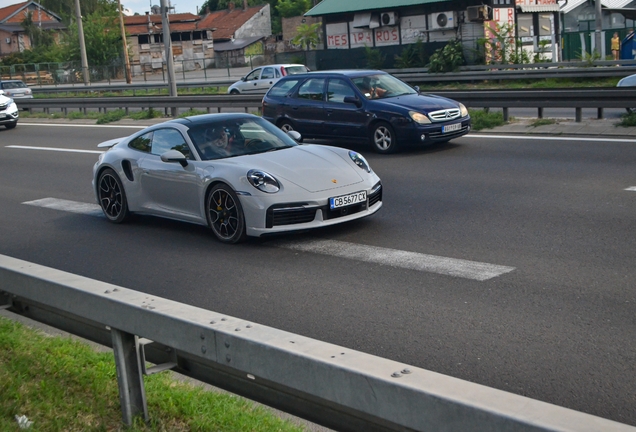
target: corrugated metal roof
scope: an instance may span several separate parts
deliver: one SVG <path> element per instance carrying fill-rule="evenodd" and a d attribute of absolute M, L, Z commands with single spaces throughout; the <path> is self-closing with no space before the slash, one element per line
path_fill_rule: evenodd
<path fill-rule="evenodd" d="M 519 5 L 518 8 L 523 12 L 560 12 L 559 4 L 546 4 L 544 5 Z"/>
<path fill-rule="evenodd" d="M 619 9 L 624 7 L 631 3 L 634 0 L 600 0 L 603 7 L 611 9 Z M 564 13 L 568 13 L 580 6 L 584 4 L 588 0 L 569 0 L 565 6 L 559 10 Z"/>
<path fill-rule="evenodd" d="M 264 38 L 265 37 L 258 36 L 254 37 L 241 39 L 236 39 L 232 41 L 222 42 L 215 43 L 213 48 L 215 52 L 219 52 L 236 50 L 244 48 Z"/>
<path fill-rule="evenodd" d="M 363 0 L 322 0 L 320 3 L 308 11 L 304 16 L 321 16 L 333 14 L 376 10 L 379 9 L 386 9 L 399 7 L 416 6 L 449 0 Z"/>

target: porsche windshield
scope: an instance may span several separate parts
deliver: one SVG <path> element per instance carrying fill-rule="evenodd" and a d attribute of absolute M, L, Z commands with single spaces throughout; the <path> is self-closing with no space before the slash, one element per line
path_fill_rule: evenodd
<path fill-rule="evenodd" d="M 189 129 L 188 133 L 202 160 L 211 160 L 265 152 L 287 148 L 298 145 L 293 139 L 272 124 L 259 118 L 246 118 L 217 121 L 196 125 Z"/>

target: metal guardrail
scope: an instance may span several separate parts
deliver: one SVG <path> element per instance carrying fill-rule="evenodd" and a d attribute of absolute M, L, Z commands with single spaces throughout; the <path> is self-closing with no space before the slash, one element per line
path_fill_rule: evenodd
<path fill-rule="evenodd" d="M 0 307 L 114 349 L 124 424 L 131 424 L 135 416 L 148 417 L 142 374 L 169 369 L 338 431 L 519 431 L 634 432 L 634 427 L 440 374 L 243 320 L 5 256 L 0 254 Z M 146 369 L 146 361 L 157 365 Z"/>
<path fill-rule="evenodd" d="M 582 120 L 582 108 L 598 108 L 598 118 L 603 118 L 603 108 L 621 108 L 634 107 L 636 99 L 636 88 L 619 88 L 588 89 L 528 90 L 480 90 L 440 91 L 435 94 L 458 100 L 470 108 L 502 108 L 505 121 L 509 118 L 508 109 L 517 107 L 538 108 L 538 118 L 543 118 L 543 108 L 574 108 L 577 123 Z M 163 109 L 168 114 L 171 108 L 184 109 L 204 109 L 208 112 L 221 112 L 223 108 L 242 109 L 246 112 L 261 110 L 262 95 L 212 95 L 208 96 L 179 96 L 175 97 L 165 96 L 84 98 L 19 99 L 17 102 L 20 108 L 45 111 L 58 110 L 66 113 L 70 110 L 80 110 L 85 112 L 90 109 L 108 110 L 120 108 L 127 111 L 131 108 L 144 108 Z"/>

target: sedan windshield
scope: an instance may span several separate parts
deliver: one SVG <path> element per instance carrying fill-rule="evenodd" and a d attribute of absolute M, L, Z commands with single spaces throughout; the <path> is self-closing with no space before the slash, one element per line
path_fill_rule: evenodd
<path fill-rule="evenodd" d="M 414 89 L 402 81 L 389 74 L 377 74 L 360 77 L 352 78 L 353 82 L 368 99 L 379 99 L 417 93 Z"/>
<path fill-rule="evenodd" d="M 211 160 L 260 153 L 292 147 L 298 145 L 292 138 L 270 123 L 260 118 L 242 118 L 220 121 L 215 121 L 197 125 L 189 129 L 188 133 L 202 160 Z"/>

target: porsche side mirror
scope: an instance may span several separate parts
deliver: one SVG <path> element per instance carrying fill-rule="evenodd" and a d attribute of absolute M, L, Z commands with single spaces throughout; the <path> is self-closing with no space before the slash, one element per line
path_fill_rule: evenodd
<path fill-rule="evenodd" d="M 345 103 L 350 103 L 356 105 L 357 107 L 361 107 L 362 105 L 361 101 L 356 97 L 354 96 L 346 96 L 343 101 Z"/>
<path fill-rule="evenodd" d="M 295 131 L 291 130 L 293 131 L 288 131 L 287 134 L 289 136 L 297 142 L 300 143 L 302 142 L 302 136 L 299 132 Z"/>
<path fill-rule="evenodd" d="M 182 167 L 186 167 L 188 164 L 187 159 L 182 153 L 177 150 L 169 150 L 161 155 L 160 157 L 163 162 L 170 163 L 178 162 Z"/>

